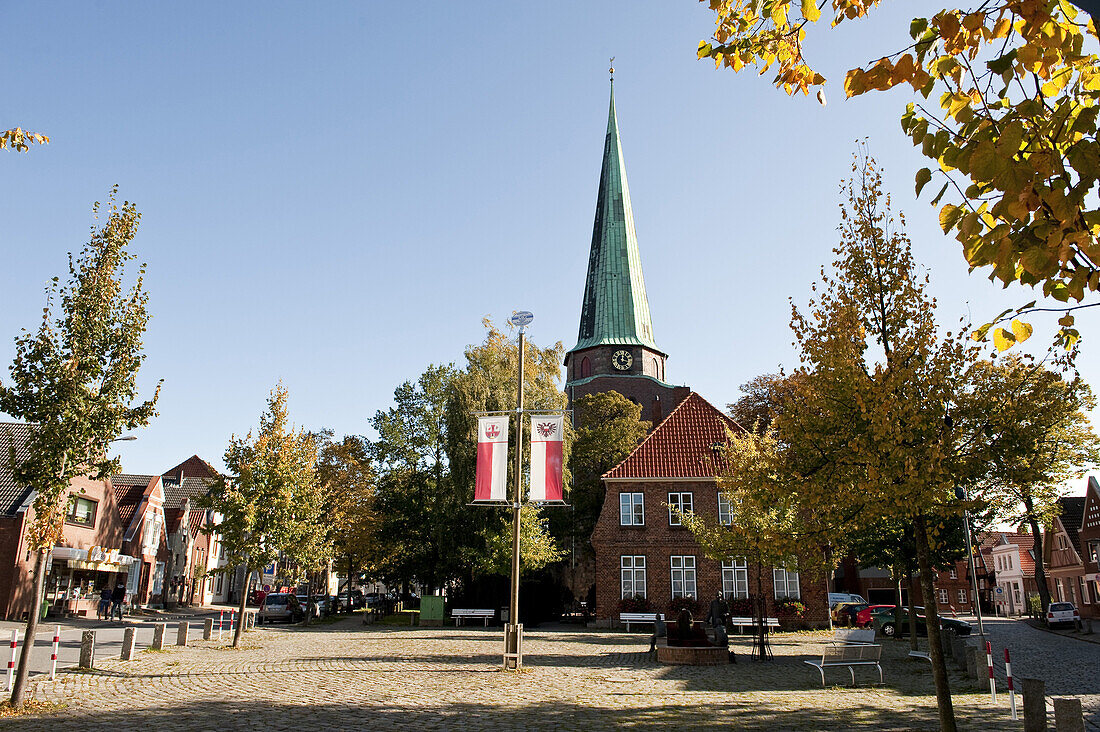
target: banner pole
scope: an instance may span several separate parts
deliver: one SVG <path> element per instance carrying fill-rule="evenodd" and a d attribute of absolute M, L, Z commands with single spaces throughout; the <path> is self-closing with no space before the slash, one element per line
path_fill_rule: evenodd
<path fill-rule="evenodd" d="M 512 540 L 512 559 L 509 616 L 509 623 L 506 629 L 506 642 L 504 658 L 504 669 L 520 670 L 522 664 L 520 652 L 522 627 L 519 623 L 520 528 L 522 501 L 523 408 L 524 392 L 525 328 L 520 325 L 519 330 L 517 406 L 515 456 Z"/>

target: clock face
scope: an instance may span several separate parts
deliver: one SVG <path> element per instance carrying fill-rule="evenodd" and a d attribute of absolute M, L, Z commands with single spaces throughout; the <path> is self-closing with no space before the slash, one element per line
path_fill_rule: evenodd
<path fill-rule="evenodd" d="M 625 350 L 618 350 L 612 356 L 612 363 L 617 370 L 626 370 L 631 367 L 633 359 L 631 353 Z"/>

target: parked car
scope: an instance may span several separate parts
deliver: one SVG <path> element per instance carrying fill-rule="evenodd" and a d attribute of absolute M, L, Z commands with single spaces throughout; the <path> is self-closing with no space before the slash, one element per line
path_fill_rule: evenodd
<path fill-rule="evenodd" d="M 366 600 L 364 595 L 361 590 L 355 589 L 350 591 L 350 601 L 352 609 L 358 609 L 366 606 Z M 337 605 L 342 610 L 348 607 L 349 594 L 347 590 L 338 594 L 337 599 Z"/>
<path fill-rule="evenodd" d="M 858 612 L 856 622 L 857 627 L 861 628 L 870 627 L 873 623 L 873 614 L 883 609 L 893 610 L 895 606 L 891 604 L 878 604 L 865 607 Z"/>
<path fill-rule="evenodd" d="M 373 592 L 371 593 L 367 593 L 364 598 L 366 607 L 373 608 L 381 607 L 387 600 L 386 596 L 381 593 Z"/>
<path fill-rule="evenodd" d="M 872 614 L 874 628 L 884 636 L 890 638 L 895 637 L 899 632 L 903 634 L 907 632 L 909 619 L 907 606 L 897 610 L 897 621 L 901 627 L 900 631 L 895 625 L 895 611 L 893 607 L 887 607 Z M 969 635 L 972 631 L 970 624 L 956 619 L 940 616 L 941 628 L 961 636 Z M 926 635 L 927 631 L 924 607 L 915 607 L 917 614 L 917 635 Z"/>
<path fill-rule="evenodd" d="M 1080 614 L 1072 602 L 1052 602 L 1048 607 L 1046 615 L 1046 622 L 1049 628 L 1057 625 L 1066 624 L 1075 625 L 1080 619 Z"/>
<path fill-rule="evenodd" d="M 832 610 L 832 619 L 835 624 L 844 625 L 856 625 L 858 628 L 858 613 L 865 608 L 869 606 L 865 603 L 846 601 L 837 604 Z"/>
<path fill-rule="evenodd" d="M 297 597 L 288 593 L 269 593 L 264 598 L 257 613 L 257 623 L 261 623 L 278 620 L 283 620 L 287 622 L 299 622 L 304 618 L 305 612 Z"/>
<path fill-rule="evenodd" d="M 830 609 L 834 608 L 837 604 L 844 602 L 854 602 L 864 604 L 868 604 L 866 600 L 860 595 L 847 593 L 828 593 L 828 600 Z"/>

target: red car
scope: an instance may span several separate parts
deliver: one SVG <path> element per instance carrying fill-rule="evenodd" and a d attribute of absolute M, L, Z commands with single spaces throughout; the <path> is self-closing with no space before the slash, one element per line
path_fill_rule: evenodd
<path fill-rule="evenodd" d="M 891 609 L 896 606 L 890 604 L 888 605 L 881 604 L 877 605 L 870 605 L 859 612 L 856 618 L 856 626 L 860 628 L 869 627 L 872 625 L 872 614 L 882 609 Z"/>

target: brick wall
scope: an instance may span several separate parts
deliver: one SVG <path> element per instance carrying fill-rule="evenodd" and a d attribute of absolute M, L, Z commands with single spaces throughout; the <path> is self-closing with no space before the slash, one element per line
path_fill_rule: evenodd
<path fill-rule="evenodd" d="M 646 595 L 655 611 L 666 611 L 672 595 L 671 556 L 694 556 L 696 565 L 697 598 L 705 608 L 721 587 L 721 562 L 706 558 L 687 528 L 669 525 L 668 492 L 691 492 L 694 512 L 717 522 L 717 484 L 712 480 L 687 481 L 605 481 L 605 501 L 591 540 L 596 554 L 597 617 L 603 620 L 617 620 L 621 595 L 621 556 L 646 556 Z M 808 609 L 805 621 L 810 624 L 827 623 L 825 581 L 803 574 L 800 578 L 801 599 Z M 639 492 L 644 494 L 644 526 L 621 526 L 619 511 L 620 492 Z M 761 590 L 770 600 L 775 598 L 771 566 L 761 569 Z M 757 593 L 756 568 L 750 565 L 748 569 L 750 593 Z"/>

